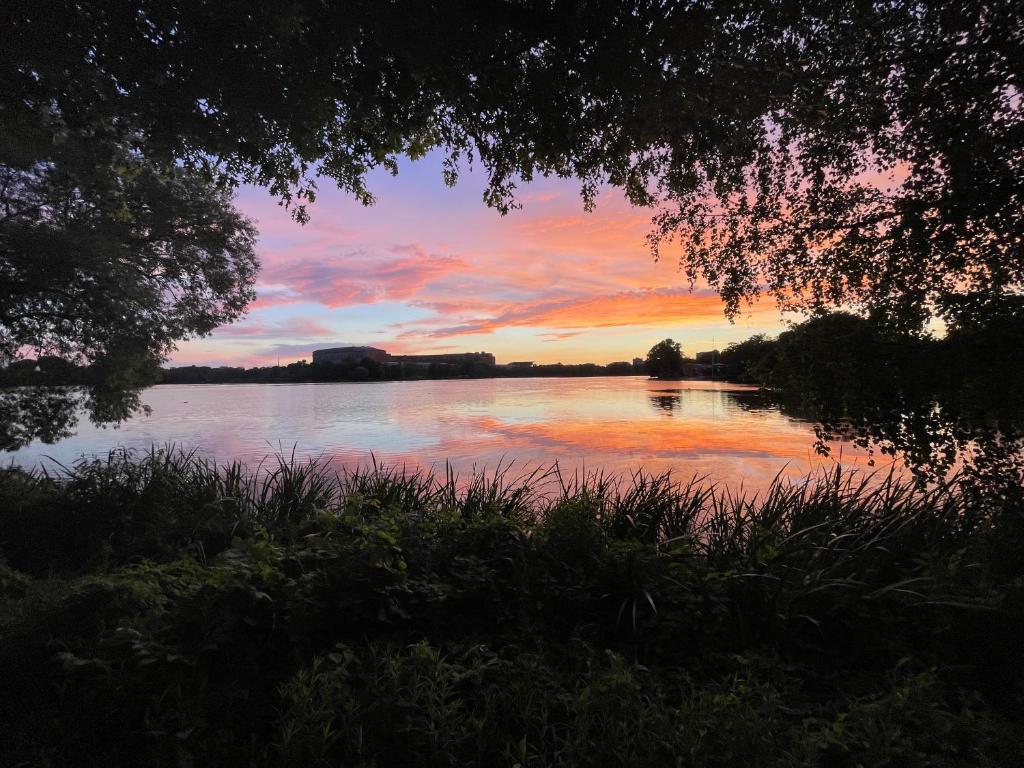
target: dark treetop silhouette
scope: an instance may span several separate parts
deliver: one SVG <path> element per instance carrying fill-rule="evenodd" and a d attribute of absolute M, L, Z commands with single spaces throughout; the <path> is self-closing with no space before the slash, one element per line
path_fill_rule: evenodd
<path fill-rule="evenodd" d="M 646 357 L 645 367 L 650 376 L 665 377 L 681 377 L 683 372 L 684 356 L 679 343 L 669 338 L 655 344 L 649 351 Z"/>
<path fill-rule="evenodd" d="M 730 314 L 764 290 L 788 308 L 818 308 L 845 302 L 896 328 L 917 329 L 927 317 L 986 313 L 993 302 L 1018 290 L 1024 276 L 1021 70 L 1024 23 L 1017 2 L 784 3 L 482 2 L 444 5 L 367 2 L 260 4 L 220 1 L 187 3 L 11 2 L 0 9 L 0 134 L 4 135 L 0 164 L 9 178 L 45 177 L 71 157 L 83 174 L 71 189 L 88 190 L 127 162 L 201 186 L 207 180 L 226 190 L 243 181 L 266 185 L 303 219 L 321 173 L 369 204 L 366 172 L 437 147 L 445 153 L 445 178 L 454 184 L 461 164 L 477 160 L 489 175 L 484 200 L 504 212 L 516 206 L 516 183 L 541 174 L 578 177 L 588 206 L 602 183 L 620 187 L 635 204 L 657 206 L 652 248 L 678 240 L 684 273 L 718 288 Z M 13 292 L 32 258 L 57 259 L 47 206 L 34 206 L 0 221 L 0 261 L 5 305 L 29 316 L 28 324 L 2 323 L 7 348 L 63 352 L 55 337 L 77 341 L 102 312 L 79 317 L 75 302 L 44 286 L 26 299 Z M 165 314 L 167 343 L 232 319 L 244 305 L 253 262 L 247 253 L 224 248 L 212 279 L 191 259 L 172 254 L 156 266 L 141 254 L 102 265 L 93 295 L 115 290 L 109 273 L 150 281 L 167 275 L 176 291 L 182 274 L 202 274 L 205 288 Z M 203 228 L 202 222 L 174 206 L 152 212 L 169 224 Z M 150 321 L 149 307 L 129 304 L 123 315 L 131 326 Z M 47 238 L 20 243 L 11 228 L 28 226 Z M 232 216 L 221 197 L 213 208 Z M 82 279 L 95 279 L 86 259 Z"/>
<path fill-rule="evenodd" d="M 843 437 L 873 451 L 900 457 L 922 482 L 944 482 L 952 471 L 960 472 L 961 485 L 986 496 L 1024 500 L 1024 361 L 1019 344 L 1024 331 L 1024 313 L 1018 308 L 977 327 L 953 326 L 942 340 L 888 334 L 870 321 L 845 312 L 814 317 L 771 340 L 760 335 L 726 348 L 721 357 L 735 378 L 768 388 L 763 398 L 747 400 L 749 407 L 773 407 L 816 423 L 817 451 L 828 452 L 830 441 Z"/>

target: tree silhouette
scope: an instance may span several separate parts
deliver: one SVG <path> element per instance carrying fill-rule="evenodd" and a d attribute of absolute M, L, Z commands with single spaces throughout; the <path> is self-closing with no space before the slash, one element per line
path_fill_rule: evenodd
<path fill-rule="evenodd" d="M 646 369 L 649 375 L 660 378 L 680 377 L 683 373 L 684 359 L 680 344 L 669 338 L 654 345 L 649 351 L 646 358 Z"/>
<path fill-rule="evenodd" d="M 154 382 L 160 365 L 179 340 L 204 333 L 239 316 L 254 295 L 252 287 L 257 269 L 254 226 L 232 208 L 228 194 L 185 170 L 155 167 L 124 146 L 98 141 L 93 147 L 72 137 L 53 145 L 44 158 L 22 163 L 6 146 L 0 151 L 0 366 L 28 355 L 48 355 L 88 367 L 76 388 L 0 391 L 0 448 L 13 448 L 37 436 L 53 441 L 74 426 L 76 406 L 84 406 L 96 422 L 121 421 L 139 407 L 138 389 Z"/>
<path fill-rule="evenodd" d="M 856 304 L 897 327 L 915 328 L 932 313 L 954 321 L 962 296 L 1012 294 L 1024 279 L 1024 151 L 1020 86 L 1024 17 L 1015 1 L 846 3 L 812 0 L 779 3 L 715 0 L 693 4 L 626 1 L 479 2 L 445 5 L 368 2 L 258 4 L 230 0 L 159 3 L 41 2 L 4 4 L 0 16 L 6 42 L 0 49 L 0 133 L 7 144 L 34 159 L 55 135 L 100 138 L 115 129 L 153 161 L 195 168 L 227 185 L 248 182 L 266 185 L 302 218 L 320 173 L 369 204 L 366 172 L 438 148 L 445 154 L 445 179 L 453 183 L 465 162 L 475 160 L 489 176 L 484 201 L 504 212 L 517 205 L 516 183 L 542 175 L 575 176 L 588 206 L 603 184 L 621 187 L 635 204 L 660 206 L 650 242 L 658 255 L 677 245 L 685 275 L 711 283 L 735 314 L 747 299 L 765 291 L 790 309 Z"/>
<path fill-rule="evenodd" d="M 731 380 L 747 383 L 766 383 L 768 370 L 770 369 L 778 342 L 764 334 L 756 334 L 743 341 L 729 344 L 721 354 L 718 361 L 727 368 L 727 374 Z"/>

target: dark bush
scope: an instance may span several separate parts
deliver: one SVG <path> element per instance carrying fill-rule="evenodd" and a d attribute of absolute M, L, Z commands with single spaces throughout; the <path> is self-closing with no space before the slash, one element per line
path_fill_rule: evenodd
<path fill-rule="evenodd" d="M 558 476 L 442 478 L 386 470 L 335 475 L 319 464 L 282 459 L 250 474 L 169 450 L 135 459 L 124 454 L 78 465 L 60 479 L 9 469 L 0 474 L 3 560 L 0 564 L 1 765 L 343 765 L 698 766 L 1019 765 L 1024 677 L 1019 645 L 1024 632 L 1024 578 L 1003 559 L 1006 508 L 983 508 L 951 486 L 922 489 L 890 477 L 858 478 L 836 474 L 793 486 L 779 483 L 755 500 L 666 477 L 559 481 Z"/>

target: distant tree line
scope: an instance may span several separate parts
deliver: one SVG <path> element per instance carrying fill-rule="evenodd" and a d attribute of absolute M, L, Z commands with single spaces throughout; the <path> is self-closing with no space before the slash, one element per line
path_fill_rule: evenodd
<path fill-rule="evenodd" d="M 280 366 L 241 367 L 221 366 L 179 366 L 159 369 L 155 375 L 156 383 L 167 384 L 254 383 L 282 383 L 360 381 L 391 381 L 427 379 L 622 376 L 642 374 L 644 368 L 625 361 L 602 365 L 593 363 L 571 364 L 540 364 L 529 367 L 492 366 L 474 361 L 453 364 L 437 363 L 422 365 L 403 363 L 384 365 L 366 357 L 360 361 L 333 363 L 313 363 L 303 360 Z M 57 357 L 19 360 L 0 370 L 0 387 L 59 387 L 92 385 L 99 375 L 91 366 L 79 366 Z"/>
<path fill-rule="evenodd" d="M 885 399 L 896 404 L 900 394 L 913 389 L 930 392 L 988 393 L 987 400 L 1002 399 L 1008 408 L 1020 401 L 1018 389 L 1024 378 L 1024 297 L 1004 301 L 1002 311 L 994 316 L 990 310 L 972 319 L 948 325 L 942 335 L 896 331 L 875 318 L 842 311 L 819 314 L 793 326 L 776 337 L 759 334 L 715 352 L 698 353 L 694 359 L 686 356 L 678 342 L 668 338 L 652 346 L 643 368 L 652 376 L 663 378 L 692 378 L 695 368 L 709 376 L 712 365 L 716 375 L 733 382 L 751 384 L 789 399 L 845 401 Z"/>
<path fill-rule="evenodd" d="M 1024 337 L 1024 298 L 1016 303 L 1007 302 L 1001 315 L 949 326 L 941 337 L 895 331 L 871 318 L 847 312 L 825 313 L 796 324 L 775 338 L 760 333 L 719 351 L 687 357 L 679 343 L 669 338 L 654 344 L 642 363 L 536 364 L 532 366 L 491 366 L 480 362 L 384 365 L 372 359 L 334 363 L 313 363 L 303 360 L 280 366 L 237 367 L 225 366 L 183 366 L 158 369 L 153 375 L 158 384 L 365 381 L 501 377 L 505 378 L 648 375 L 669 378 L 691 378 L 695 362 L 708 369 L 712 363 L 723 378 L 781 393 L 842 392 L 861 380 L 906 382 L 919 379 L 953 385 L 968 379 L 1012 381 L 1022 375 L 1021 341 Z M 58 357 L 44 356 L 37 359 L 20 359 L 0 370 L 0 387 L 91 385 L 107 374 L 93 366 L 78 366 Z"/>
<path fill-rule="evenodd" d="M 621 375 L 635 375 L 641 372 L 628 362 L 617 362 L 605 365 L 591 363 L 577 364 L 544 364 L 527 367 L 492 366 L 474 361 L 452 364 L 435 362 L 428 365 L 401 363 L 386 366 L 368 358 L 361 361 L 333 363 L 311 363 L 304 360 L 285 365 L 248 368 L 233 367 L 185 366 L 162 369 L 159 383 L 172 384 L 217 383 L 285 383 L 353 381 L 395 381 L 433 379 L 483 378 L 569 377 Z"/>

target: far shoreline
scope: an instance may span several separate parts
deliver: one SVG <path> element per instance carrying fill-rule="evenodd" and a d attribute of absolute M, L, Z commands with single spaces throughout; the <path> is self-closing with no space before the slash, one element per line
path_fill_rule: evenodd
<path fill-rule="evenodd" d="M 617 374 L 600 373 L 596 374 L 583 374 L 505 375 L 475 376 L 413 377 L 386 379 L 352 379 L 318 380 L 310 379 L 288 380 L 263 379 L 245 380 L 236 379 L 220 381 L 159 381 L 150 386 L 240 385 L 249 384 L 290 385 L 295 384 L 373 384 L 457 381 L 516 380 L 587 379 L 641 379 L 653 382 L 665 383 L 698 382 L 712 384 L 724 384 L 743 389 L 753 391 L 760 389 L 756 384 L 720 378 L 714 379 L 703 377 L 655 377 L 642 374 Z"/>

